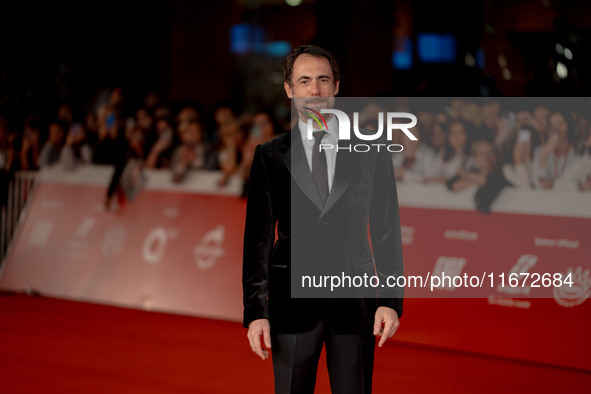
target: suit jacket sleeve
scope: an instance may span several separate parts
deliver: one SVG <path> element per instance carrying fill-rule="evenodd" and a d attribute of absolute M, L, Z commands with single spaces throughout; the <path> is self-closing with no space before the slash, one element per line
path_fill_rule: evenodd
<path fill-rule="evenodd" d="M 243 258 L 243 273 L 242 277 L 243 287 L 243 303 L 244 307 L 243 324 L 246 328 L 254 320 L 268 317 L 268 273 L 269 261 L 273 245 L 275 234 L 274 230 L 275 226 L 272 209 L 270 182 L 263 158 L 262 149 L 259 144 L 255 151 L 250 174 L 244 237 Z"/>
<path fill-rule="evenodd" d="M 404 271 L 402 252 L 401 232 L 397 191 L 391 155 L 386 149 L 378 153 L 374 175 L 374 187 L 370 211 L 370 232 L 375 265 L 381 283 L 385 287 L 378 287 L 378 306 L 385 306 L 394 309 L 400 318 L 402 315 L 404 289 L 387 287 L 386 282 L 388 276 L 398 276 L 403 275 Z"/>

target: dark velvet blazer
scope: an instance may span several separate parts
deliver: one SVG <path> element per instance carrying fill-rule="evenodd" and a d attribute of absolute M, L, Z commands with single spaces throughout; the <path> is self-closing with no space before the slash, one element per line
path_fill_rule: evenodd
<path fill-rule="evenodd" d="M 329 328 L 335 333 L 358 333 L 372 330 L 375 312 L 378 306 L 392 307 L 401 317 L 403 302 L 403 289 L 394 289 L 384 285 L 388 275 L 403 275 L 403 265 L 398 202 L 391 155 L 383 145 L 379 153 L 375 147 L 364 153 L 350 152 L 344 148 L 359 143 L 372 144 L 378 141 L 340 141 L 332 187 L 326 203 L 322 204 L 314 183 L 306 158 L 297 124 L 292 130 L 262 145 L 257 146 L 251 169 L 244 237 L 243 262 L 243 296 L 244 310 L 243 323 L 246 328 L 254 319 L 269 318 L 272 331 L 280 334 L 310 331 L 320 319 L 324 319 Z M 325 288 L 306 289 L 305 295 L 292 298 L 291 288 L 301 292 L 300 274 L 319 275 L 350 275 L 379 275 L 380 287 L 360 289 L 358 294 L 332 292 Z"/>

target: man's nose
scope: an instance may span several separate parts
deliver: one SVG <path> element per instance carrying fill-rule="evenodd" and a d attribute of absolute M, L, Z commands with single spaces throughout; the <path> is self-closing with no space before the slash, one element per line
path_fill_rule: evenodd
<path fill-rule="evenodd" d="M 312 96 L 319 96 L 320 94 L 319 86 L 318 81 L 314 80 L 312 80 L 311 83 L 311 92 L 310 92 Z"/>

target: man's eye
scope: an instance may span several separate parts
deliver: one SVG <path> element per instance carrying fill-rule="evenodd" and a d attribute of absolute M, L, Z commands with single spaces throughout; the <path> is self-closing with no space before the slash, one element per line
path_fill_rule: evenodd
<path fill-rule="evenodd" d="M 305 85 L 309 82 L 306 80 L 304 80 L 300 82 L 301 85 Z"/>
<path fill-rule="evenodd" d="M 321 79 L 321 83 L 327 83 L 330 81 L 327 79 Z"/>

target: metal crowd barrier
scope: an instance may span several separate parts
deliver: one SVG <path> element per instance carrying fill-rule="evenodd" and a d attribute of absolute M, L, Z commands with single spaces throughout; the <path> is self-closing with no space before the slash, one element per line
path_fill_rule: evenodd
<path fill-rule="evenodd" d="M 32 192 L 37 175 L 37 171 L 18 171 L 8 180 L 7 189 L 2 193 L 6 193 L 6 202 L 2 205 L 0 213 L 0 264 L 3 263 L 9 249 L 10 244 L 16 228 L 18 224 L 21 214 L 25 208 L 27 201 Z"/>

